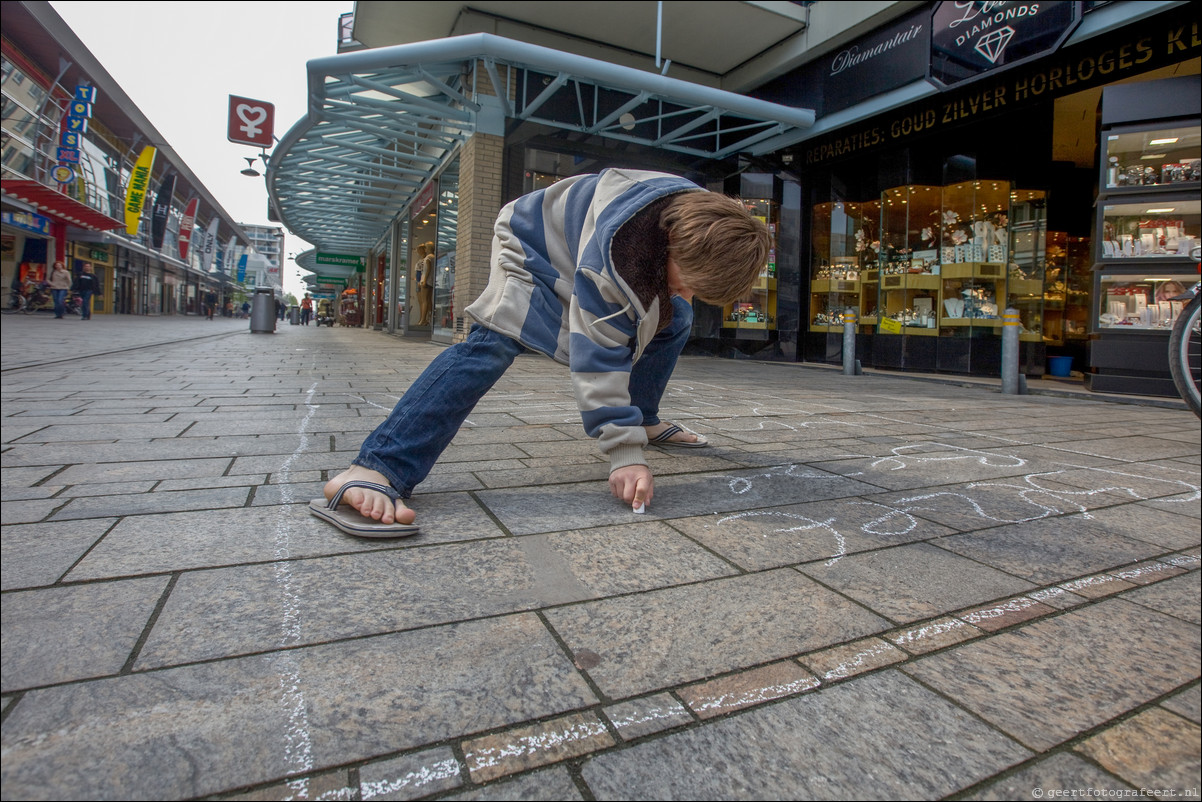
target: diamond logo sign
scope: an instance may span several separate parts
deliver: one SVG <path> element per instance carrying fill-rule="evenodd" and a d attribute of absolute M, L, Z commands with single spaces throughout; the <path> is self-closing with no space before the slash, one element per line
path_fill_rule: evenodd
<path fill-rule="evenodd" d="M 997 64 L 1004 52 L 1007 45 L 1015 34 L 1014 29 L 1008 26 L 982 36 L 973 48 L 992 64 Z"/>
<path fill-rule="evenodd" d="M 945 87 L 976 79 L 995 71 L 1007 69 L 1045 55 L 1059 48 L 1079 22 L 1081 4 L 1066 2 L 1038 2 L 1034 0 L 951 0 L 933 4 L 931 15 L 931 48 L 928 77 Z"/>

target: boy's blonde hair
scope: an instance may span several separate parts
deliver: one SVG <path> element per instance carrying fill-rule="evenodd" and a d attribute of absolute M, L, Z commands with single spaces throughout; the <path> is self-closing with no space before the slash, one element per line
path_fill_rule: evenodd
<path fill-rule="evenodd" d="M 729 303 L 746 294 L 759 277 L 767 262 L 770 249 L 770 237 L 766 224 L 752 215 L 740 199 L 706 191 L 683 193 L 675 197 L 661 217 L 661 224 L 669 234 L 669 253 L 679 268 L 682 282 L 702 301 L 719 306 Z"/>

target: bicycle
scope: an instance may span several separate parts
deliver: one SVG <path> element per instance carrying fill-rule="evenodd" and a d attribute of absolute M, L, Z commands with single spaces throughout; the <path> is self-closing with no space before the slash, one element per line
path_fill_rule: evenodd
<path fill-rule="evenodd" d="M 1173 300 L 1190 300 L 1174 322 L 1169 342 L 1169 363 L 1174 383 L 1180 395 L 1197 417 L 1202 418 L 1202 390 L 1199 385 L 1202 380 L 1202 333 L 1200 315 L 1202 308 L 1202 296 L 1199 292 L 1199 284 L 1195 284 L 1190 292 Z M 1202 248 L 1194 248 L 1190 254 L 1195 261 L 1202 259 Z M 1202 261 L 1198 269 L 1202 272 Z"/>
<path fill-rule="evenodd" d="M 6 310 L 12 312 L 26 312 L 27 300 L 25 296 L 19 289 L 14 288 L 9 290 L 9 296 L 5 306 Z"/>

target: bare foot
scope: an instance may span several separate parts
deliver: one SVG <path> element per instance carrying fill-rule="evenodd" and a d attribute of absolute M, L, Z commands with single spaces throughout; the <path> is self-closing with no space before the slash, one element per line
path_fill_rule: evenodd
<path fill-rule="evenodd" d="M 351 507 L 364 516 L 389 524 L 396 522 L 407 524 L 413 523 L 417 514 L 399 499 L 395 502 L 383 493 L 364 488 L 356 487 L 347 490 L 340 502 Z M 347 481 L 362 480 L 389 486 L 389 480 L 380 473 L 357 465 L 353 465 L 327 482 L 323 491 L 326 499 L 332 499 Z"/>
<path fill-rule="evenodd" d="M 700 442 L 701 438 L 696 434 L 686 431 L 681 431 L 669 437 L 669 442 L 680 443 L 693 443 Z M 672 426 L 673 424 L 662 422 L 649 426 L 644 426 L 649 440 L 653 439 Z"/>

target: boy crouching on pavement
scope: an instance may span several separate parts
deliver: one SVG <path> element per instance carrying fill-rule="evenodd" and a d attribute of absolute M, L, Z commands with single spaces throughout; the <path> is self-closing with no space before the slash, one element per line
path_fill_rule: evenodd
<path fill-rule="evenodd" d="M 395 537 L 416 533 L 415 512 L 404 504 L 450 442 L 475 405 L 526 347 L 569 366 L 585 430 L 610 460 L 609 484 L 612 494 L 638 511 L 653 498 L 654 480 L 642 452 L 648 444 L 694 448 L 707 445 L 706 441 L 658 418 L 660 400 L 692 328 L 692 297 L 722 306 L 747 293 L 768 260 L 770 241 L 766 226 L 734 198 L 709 192 L 682 178 L 664 173 L 609 169 L 598 174 L 574 176 L 513 201 L 502 210 L 495 225 L 489 283 L 479 298 L 464 311 L 474 322 L 467 339 L 444 350 L 413 383 L 384 422 L 367 437 L 351 467 L 331 479 L 309 510 L 347 533 L 363 537 Z"/>

